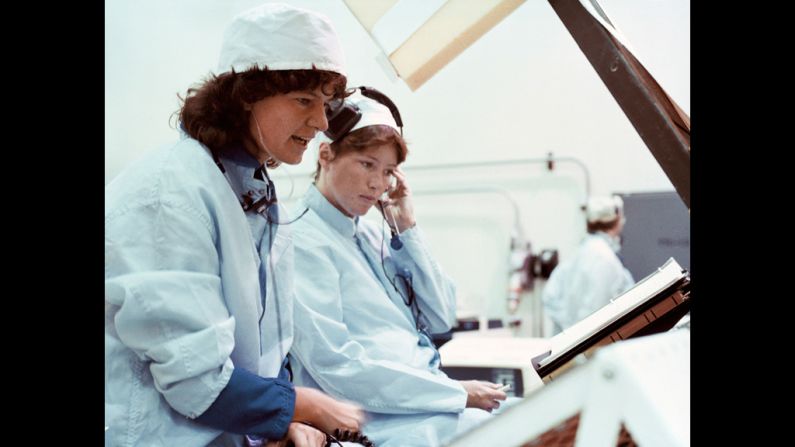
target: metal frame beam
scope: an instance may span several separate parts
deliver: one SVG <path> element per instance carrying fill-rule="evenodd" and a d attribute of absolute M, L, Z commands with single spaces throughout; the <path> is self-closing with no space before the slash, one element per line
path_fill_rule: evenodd
<path fill-rule="evenodd" d="M 550 4 L 632 124 L 673 185 L 686 206 L 690 209 L 690 120 L 662 89 L 650 74 L 626 48 L 586 10 L 579 0 L 548 0 Z"/>

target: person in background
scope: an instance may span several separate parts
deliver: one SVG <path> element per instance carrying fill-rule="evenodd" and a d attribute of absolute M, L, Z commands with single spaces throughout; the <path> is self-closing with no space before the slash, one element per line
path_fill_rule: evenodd
<path fill-rule="evenodd" d="M 507 397 L 497 383 L 453 380 L 440 370 L 440 358 L 429 334 L 448 331 L 455 320 L 455 286 L 433 259 L 414 215 L 411 188 L 400 166 L 408 154 L 398 110 L 388 98 L 372 88 L 360 87 L 362 93 L 351 96 L 333 110 L 327 135 L 330 141 L 321 141 L 315 180 L 297 208 L 309 211 L 294 227 L 296 266 L 295 342 L 292 350 L 296 383 L 317 388 L 339 398 L 354 401 L 367 410 L 368 421 L 362 431 L 378 446 L 435 446 L 490 416 L 489 412 Z M 391 240 L 386 237 L 386 228 L 361 218 L 375 205 L 390 228 Z"/>
<path fill-rule="evenodd" d="M 179 115 L 182 139 L 175 144 L 150 153 L 128 167 L 107 185 L 105 193 L 105 401 L 106 443 L 116 446 L 282 445 L 290 440 L 296 447 L 325 445 L 326 434 L 336 429 L 359 431 L 364 412 L 356 405 L 340 402 L 312 388 L 294 387 L 289 378 L 287 355 L 292 343 L 293 253 L 286 213 L 280 210 L 268 171 L 282 163 L 299 164 L 310 140 L 328 127 L 324 106 L 334 98 L 344 98 L 346 85 L 343 54 L 332 24 L 321 14 L 272 2 L 237 16 L 225 31 L 217 73 L 186 93 Z"/>
<path fill-rule="evenodd" d="M 607 304 L 614 298 L 622 294 L 635 284 L 631 274 L 623 265 L 618 255 L 620 248 L 620 236 L 625 223 L 622 200 L 618 195 L 608 197 L 594 197 L 588 200 L 586 207 L 587 234 L 574 255 L 561 263 L 553 270 L 542 292 L 542 300 L 545 313 L 553 323 L 553 335 L 566 329 Z"/>

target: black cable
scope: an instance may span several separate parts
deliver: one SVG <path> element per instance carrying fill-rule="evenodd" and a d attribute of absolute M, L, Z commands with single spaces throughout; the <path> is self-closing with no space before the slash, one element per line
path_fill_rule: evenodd
<path fill-rule="evenodd" d="M 326 440 L 325 447 L 330 447 L 334 443 L 341 447 L 343 447 L 341 442 L 355 442 L 367 447 L 375 447 L 375 444 L 370 440 L 362 432 L 358 431 L 341 430 L 340 428 L 335 429 L 333 435 L 325 432 L 315 425 L 305 421 L 295 421 L 297 422 L 311 427 L 326 435 Z M 292 442 L 288 442 L 287 447 L 294 447 Z"/>
<path fill-rule="evenodd" d="M 289 225 L 299 220 L 309 211 L 308 207 L 295 218 L 287 222 L 278 222 L 278 202 L 275 190 L 275 186 L 269 176 L 263 165 L 255 172 L 255 177 L 268 183 L 265 195 L 250 206 L 243 209 L 246 211 L 252 210 L 264 218 L 268 224 L 268 257 L 267 261 L 268 265 L 268 276 L 272 277 L 273 295 L 276 307 L 277 341 L 281 360 L 285 355 L 282 349 L 282 329 L 277 282 L 273 264 L 273 258 L 271 253 L 274 240 L 274 225 Z M 267 276 L 265 279 L 265 292 L 262 301 L 262 313 L 258 321 L 258 326 L 261 328 L 262 321 L 266 313 L 267 293 Z"/>
<path fill-rule="evenodd" d="M 274 240 L 273 225 L 289 225 L 299 220 L 309 211 L 308 207 L 297 217 L 287 222 L 278 222 L 278 202 L 274 184 L 269 176 L 266 168 L 263 164 L 254 172 L 254 178 L 267 183 L 265 195 L 249 205 L 241 202 L 244 212 L 253 211 L 263 217 L 268 224 L 268 252 L 267 269 L 272 280 L 273 292 L 276 307 L 277 339 L 281 362 L 285 356 L 282 348 L 282 330 L 278 292 L 271 251 Z M 262 299 L 262 313 L 258 321 L 258 327 L 260 335 L 260 354 L 262 354 L 262 339 L 261 324 L 266 312 L 267 294 L 267 276 Z M 219 154 L 215 151 L 211 151 L 212 158 L 225 177 L 233 191 L 235 190 L 223 164 L 220 159 Z"/>
<path fill-rule="evenodd" d="M 266 194 L 246 209 L 252 209 L 259 214 L 265 217 L 268 223 L 278 225 L 288 225 L 293 223 L 302 218 L 308 211 L 308 207 L 295 218 L 287 222 L 279 222 L 278 215 L 278 201 L 275 189 L 275 185 L 269 176 L 267 170 L 264 166 L 261 166 L 255 173 L 255 177 L 259 174 L 258 178 L 263 181 L 267 181 Z"/>
<path fill-rule="evenodd" d="M 267 219 L 269 223 L 277 225 L 288 225 L 293 223 L 302 218 L 309 210 L 309 208 L 307 207 L 295 218 L 287 222 L 272 222 L 269 217 L 268 218 L 266 214 L 266 219 Z"/>
<path fill-rule="evenodd" d="M 401 298 L 405 305 L 409 308 L 415 323 L 415 327 L 419 332 L 420 328 L 419 320 L 422 314 L 416 301 L 411 279 L 397 273 L 395 276 L 403 279 L 407 287 L 407 297 L 404 296 L 387 272 L 385 268 L 384 246 L 385 242 L 385 230 L 383 225 L 386 223 L 385 217 L 382 222 L 382 238 L 380 246 L 380 256 L 381 264 L 384 275 Z"/>

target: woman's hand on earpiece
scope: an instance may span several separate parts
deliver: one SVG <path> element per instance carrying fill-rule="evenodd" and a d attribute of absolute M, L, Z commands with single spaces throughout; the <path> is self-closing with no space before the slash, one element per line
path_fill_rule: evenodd
<path fill-rule="evenodd" d="M 391 226 L 396 224 L 398 232 L 402 232 L 414 226 L 416 222 L 414 215 L 411 190 L 407 182 L 405 175 L 399 167 L 392 172 L 396 179 L 396 186 L 387 191 L 387 200 L 382 201 L 383 207 L 382 213 L 386 214 L 384 217 Z"/>

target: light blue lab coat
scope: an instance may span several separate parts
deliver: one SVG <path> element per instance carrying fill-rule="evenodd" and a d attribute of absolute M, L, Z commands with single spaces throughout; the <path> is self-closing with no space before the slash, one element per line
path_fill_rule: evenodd
<path fill-rule="evenodd" d="M 125 170 L 105 188 L 105 421 L 112 446 L 202 446 L 218 441 L 220 431 L 192 421 L 213 403 L 229 380 L 234 368 L 243 368 L 262 377 L 276 377 L 292 342 L 292 245 L 286 227 L 277 228 L 269 260 L 267 256 L 267 223 L 260 215 L 244 214 L 235 193 L 206 148 L 195 140 L 186 138 L 174 145 L 151 153 Z M 241 166 L 225 162 L 232 179 L 239 177 Z M 263 302 L 261 293 L 267 288 L 266 312 L 260 325 Z M 291 386 L 278 393 L 295 400 Z M 282 416 L 288 421 L 292 415 L 292 403 Z M 260 282 L 266 276 L 267 287 Z"/>
<path fill-rule="evenodd" d="M 296 384 L 318 388 L 336 397 L 356 402 L 369 412 L 369 420 L 363 432 L 379 446 L 431 446 L 450 438 L 459 429 L 459 416 L 465 410 L 467 394 L 458 381 L 449 378 L 438 369 L 438 353 L 424 334 L 418 333 L 410 310 L 384 274 L 393 279 L 398 269 L 410 272 L 423 320 L 433 334 L 448 331 L 455 320 L 455 289 L 453 283 L 440 269 L 429 253 L 420 229 L 416 226 L 399 235 L 404 245 L 398 251 L 389 246 L 389 236 L 382 245 L 382 230 L 371 222 L 347 217 L 329 203 L 313 184 L 293 214 L 297 214 L 309 207 L 307 214 L 293 225 L 296 263 L 295 341 L 291 353 Z M 401 281 L 396 281 L 402 293 L 406 293 Z M 485 411 L 469 409 L 481 413 L 480 417 L 489 416 Z M 381 266 L 381 246 L 385 260 Z"/>
<path fill-rule="evenodd" d="M 596 232 L 585 237 L 574 256 L 563 262 L 553 270 L 542 292 L 542 299 L 545 313 L 555 325 L 555 334 L 566 329 L 604 306 L 635 284 L 631 274 L 623 265 L 617 254 L 620 247 L 616 241 L 604 232 Z"/>

